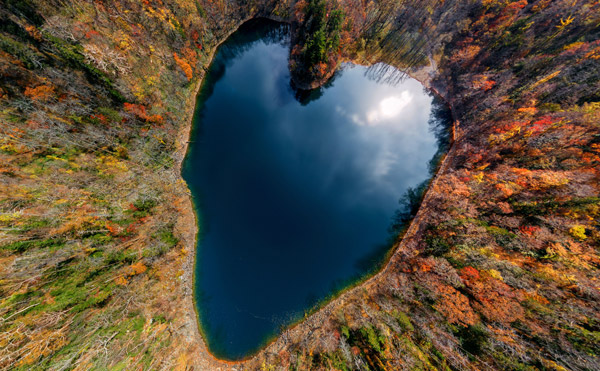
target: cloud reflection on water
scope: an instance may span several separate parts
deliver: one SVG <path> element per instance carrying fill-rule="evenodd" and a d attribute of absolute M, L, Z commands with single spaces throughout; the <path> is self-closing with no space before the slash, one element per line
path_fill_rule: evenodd
<path fill-rule="evenodd" d="M 288 48 L 277 40 L 263 39 L 259 41 L 246 38 L 243 46 L 236 50 L 236 43 L 226 45 L 226 53 L 218 53 L 200 98 L 196 114 L 196 136 L 187 157 L 184 174 L 200 212 L 202 238 L 199 243 L 196 294 L 203 323 L 208 333 L 211 350 L 225 357 L 238 357 L 257 347 L 265 337 L 276 332 L 282 318 L 288 319 L 306 309 L 306 297 L 322 298 L 334 286 L 364 272 L 360 263 L 375 253 L 379 255 L 400 196 L 409 188 L 428 178 L 428 163 L 436 151 L 436 141 L 427 124 L 432 101 L 417 81 L 408 79 L 397 85 L 386 85 L 369 78 L 366 67 L 346 65 L 326 87 L 308 94 L 294 91 L 289 85 Z"/>

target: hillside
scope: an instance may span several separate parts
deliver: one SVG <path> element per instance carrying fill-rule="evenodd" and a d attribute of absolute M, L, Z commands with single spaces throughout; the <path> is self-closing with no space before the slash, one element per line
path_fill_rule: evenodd
<path fill-rule="evenodd" d="M 387 370 L 406 369 L 599 370 L 600 318 L 600 229 L 600 3 L 596 1 L 427 0 L 252 2 L 166 0 L 104 1 L 1 0 L 0 13 L 0 330 L 0 369 L 198 369 L 290 369 Z M 441 95 L 453 109 L 453 144 L 425 195 L 420 208 L 384 270 L 365 283 L 346 292 L 282 335 L 258 355 L 238 364 L 215 360 L 207 351 L 198 330 L 191 294 L 196 231 L 191 201 L 179 167 L 185 154 L 197 90 L 216 46 L 247 19 L 260 16 L 291 22 L 294 34 L 290 65 L 297 86 L 315 86 L 324 82 L 342 60 L 366 64 L 382 61 L 405 70 Z"/>

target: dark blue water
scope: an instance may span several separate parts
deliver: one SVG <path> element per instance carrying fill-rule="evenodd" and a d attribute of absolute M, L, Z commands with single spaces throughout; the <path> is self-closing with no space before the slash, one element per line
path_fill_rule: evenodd
<path fill-rule="evenodd" d="M 236 359 L 255 351 L 267 340 L 327 295 L 375 267 L 389 247 L 389 227 L 400 198 L 409 187 L 414 187 L 430 177 L 428 164 L 438 149 L 438 142 L 428 123 L 432 101 L 417 81 L 409 79 L 395 86 L 376 82 L 373 77 L 387 77 L 363 67 L 346 65 L 325 88 L 308 93 L 297 92 L 291 87 L 288 68 L 289 38 L 287 26 L 264 22 L 246 24 L 218 50 L 198 98 L 191 145 L 182 172 L 193 194 L 199 221 L 195 293 L 200 317 L 210 350 L 219 357 Z"/>

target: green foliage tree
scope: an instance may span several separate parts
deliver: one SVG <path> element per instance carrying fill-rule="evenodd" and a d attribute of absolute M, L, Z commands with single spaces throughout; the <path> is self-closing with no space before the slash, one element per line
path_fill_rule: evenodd
<path fill-rule="evenodd" d="M 328 54 L 334 52 L 339 48 L 340 42 L 340 34 L 344 19 L 344 13 L 339 9 L 328 10 L 326 0 L 311 0 L 305 8 L 306 14 L 305 18 L 306 20 L 304 28 L 305 29 L 304 36 L 303 60 L 307 67 L 309 68 L 319 63 L 327 63 L 328 59 Z"/>

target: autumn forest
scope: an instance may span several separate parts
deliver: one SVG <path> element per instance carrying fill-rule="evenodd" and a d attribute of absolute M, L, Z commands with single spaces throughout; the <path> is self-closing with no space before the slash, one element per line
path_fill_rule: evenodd
<path fill-rule="evenodd" d="M 600 1 L 593 0 L 229 0 L 0 0 L 0 370 L 600 370 Z M 406 207 L 390 257 L 378 273 L 317 306 L 256 354 L 240 361 L 221 360 L 210 353 L 199 330 L 193 295 L 196 227 L 193 203 L 180 169 L 188 146 L 195 100 L 217 47 L 245 21 L 262 17 L 291 25 L 289 68 L 294 86 L 306 90 L 324 85 L 344 61 L 372 67 L 372 74 L 390 79 L 412 76 L 441 98 L 452 113 L 448 152 L 439 158 L 433 179 L 411 197 L 420 202 Z M 404 72 L 390 77 L 386 65 Z"/>

